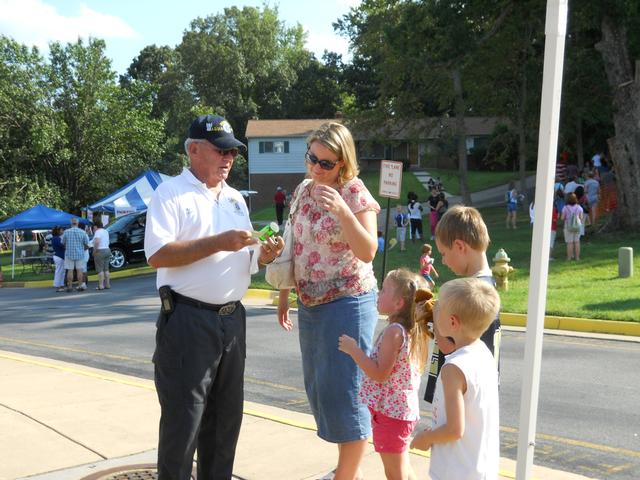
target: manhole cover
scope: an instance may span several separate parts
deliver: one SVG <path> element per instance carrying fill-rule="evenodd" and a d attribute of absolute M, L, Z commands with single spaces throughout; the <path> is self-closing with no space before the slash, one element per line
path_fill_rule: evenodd
<path fill-rule="evenodd" d="M 98 472 L 94 473 L 80 480 L 156 480 L 158 477 L 157 468 L 155 464 L 140 464 L 136 465 L 121 466 Z M 194 469 L 192 472 L 191 478 L 195 480 L 196 478 L 196 473 Z"/>

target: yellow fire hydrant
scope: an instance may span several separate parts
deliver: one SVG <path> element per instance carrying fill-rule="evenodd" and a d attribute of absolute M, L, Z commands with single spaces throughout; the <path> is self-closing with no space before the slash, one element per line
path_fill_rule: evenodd
<path fill-rule="evenodd" d="M 509 265 L 510 258 L 508 256 L 505 250 L 501 248 L 496 254 L 493 259 L 494 265 L 492 268 L 492 272 L 496 280 L 496 288 L 501 289 L 508 290 L 508 276 L 514 271 L 513 267 Z"/>

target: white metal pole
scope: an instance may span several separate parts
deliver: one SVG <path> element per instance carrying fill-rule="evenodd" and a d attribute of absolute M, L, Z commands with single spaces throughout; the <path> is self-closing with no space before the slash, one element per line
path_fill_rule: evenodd
<path fill-rule="evenodd" d="M 546 36 L 537 164 L 534 223 L 531 254 L 527 325 L 522 392 L 521 401 L 516 476 L 517 480 L 530 480 L 534 454 L 541 358 L 546 298 L 550 237 L 550 222 L 552 217 L 553 199 L 562 80 L 563 62 L 567 16 L 567 0 L 548 0 L 547 5 L 545 32 Z"/>

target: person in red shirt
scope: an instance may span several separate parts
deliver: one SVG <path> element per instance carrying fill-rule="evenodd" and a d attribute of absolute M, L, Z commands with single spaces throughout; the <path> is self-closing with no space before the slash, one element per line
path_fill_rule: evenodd
<path fill-rule="evenodd" d="M 276 217 L 278 225 L 283 225 L 283 215 L 285 204 L 286 199 L 286 195 L 281 186 L 278 186 L 275 193 L 274 198 L 276 214 Z"/>

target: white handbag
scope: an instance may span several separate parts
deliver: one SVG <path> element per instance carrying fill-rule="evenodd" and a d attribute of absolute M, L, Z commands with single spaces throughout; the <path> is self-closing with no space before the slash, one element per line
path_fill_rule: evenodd
<path fill-rule="evenodd" d="M 299 194 L 291 205 L 282 237 L 285 243 L 285 245 L 279 257 L 266 266 L 265 280 L 272 286 L 277 289 L 291 289 L 296 287 L 294 272 L 294 251 L 293 226 L 292 222 L 294 214 L 297 208 L 302 191 L 300 188 Z M 304 180 L 302 187 L 303 189 L 311 180 Z"/>

